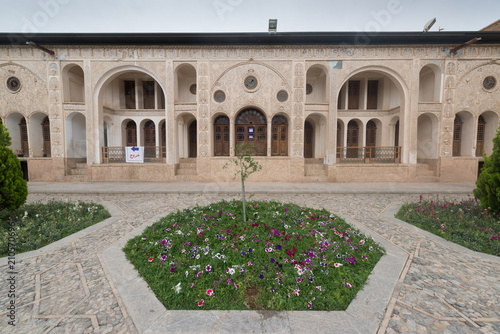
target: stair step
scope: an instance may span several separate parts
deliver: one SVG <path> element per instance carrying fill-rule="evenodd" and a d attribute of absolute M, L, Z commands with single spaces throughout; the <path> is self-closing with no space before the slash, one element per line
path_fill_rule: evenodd
<path fill-rule="evenodd" d="M 436 176 L 436 175 L 435 171 L 431 170 L 417 170 L 417 176 Z"/>
<path fill-rule="evenodd" d="M 86 169 L 87 167 L 87 163 L 76 163 L 76 169 Z"/>
<path fill-rule="evenodd" d="M 319 158 L 318 159 L 314 158 L 305 158 L 305 163 L 308 164 L 323 164 L 323 159 Z"/>
<path fill-rule="evenodd" d="M 198 175 L 176 175 L 176 180 L 182 182 L 194 182 L 198 181 L 197 176 Z"/>
<path fill-rule="evenodd" d="M 196 170 L 197 169 L 178 169 L 176 175 L 197 175 Z"/>
<path fill-rule="evenodd" d="M 70 175 L 87 175 L 87 169 L 71 169 L 69 172 Z"/>
<path fill-rule="evenodd" d="M 326 165 L 320 164 L 305 164 L 305 170 L 321 170 L 325 169 Z"/>
<path fill-rule="evenodd" d="M 179 169 L 196 169 L 196 163 L 186 162 L 180 162 L 179 165 Z"/>

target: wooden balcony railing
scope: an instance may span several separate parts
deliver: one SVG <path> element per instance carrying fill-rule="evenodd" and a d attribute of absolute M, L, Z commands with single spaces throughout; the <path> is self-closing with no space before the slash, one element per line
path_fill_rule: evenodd
<path fill-rule="evenodd" d="M 125 147 L 102 147 L 102 164 L 117 163 L 126 163 L 126 152 Z M 144 163 L 164 163 L 166 159 L 166 146 L 148 146 L 144 148 Z"/>
<path fill-rule="evenodd" d="M 364 147 L 337 147 L 337 163 L 348 164 L 367 164 L 386 163 L 384 164 L 392 163 L 397 164 L 401 163 L 401 146 L 380 147 L 366 146 Z"/>

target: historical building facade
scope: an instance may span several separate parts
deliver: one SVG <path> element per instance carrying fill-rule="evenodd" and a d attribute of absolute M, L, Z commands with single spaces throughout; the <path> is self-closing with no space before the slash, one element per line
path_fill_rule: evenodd
<path fill-rule="evenodd" d="M 12 138 L 12 148 L 18 154 L 30 181 L 232 181 L 232 172 L 222 168 L 235 153 L 236 144 L 251 143 L 255 157 L 264 169 L 251 177 L 253 181 L 324 182 L 375 181 L 446 182 L 476 180 L 483 153 L 490 155 L 500 116 L 500 32 L 481 32 L 459 33 L 357 33 L 197 34 L 174 35 L 164 34 L 40 34 L 32 37 L 0 34 L 0 120 L 7 127 Z M 127 162 L 129 154 L 142 154 L 142 162 Z"/>

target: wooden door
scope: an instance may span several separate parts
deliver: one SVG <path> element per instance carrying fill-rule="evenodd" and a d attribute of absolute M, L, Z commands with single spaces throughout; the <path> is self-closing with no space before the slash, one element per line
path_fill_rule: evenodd
<path fill-rule="evenodd" d="M 229 156 L 229 118 L 225 116 L 219 116 L 214 122 L 214 156 Z"/>
<path fill-rule="evenodd" d="M 126 146 L 137 146 L 137 129 L 136 124 L 134 121 L 130 121 L 127 123 L 126 130 Z"/>
<path fill-rule="evenodd" d="M 349 81 L 348 90 L 348 109 L 359 109 L 360 86 L 360 81 Z"/>
<path fill-rule="evenodd" d="M 145 158 L 155 158 L 156 156 L 156 134 L 155 125 L 153 121 L 149 121 L 145 123 L 144 128 L 144 144 L 145 148 L 144 155 Z"/>
<path fill-rule="evenodd" d="M 27 156 L 29 155 L 29 148 L 28 135 L 26 119 L 24 118 L 22 118 L 22 119 L 19 125 L 20 125 L 21 145 L 21 150 L 24 155 Z"/>
<path fill-rule="evenodd" d="M 483 155 L 484 147 L 485 128 L 486 122 L 485 122 L 483 117 L 481 115 L 478 120 L 477 140 L 476 145 L 476 157 L 480 157 Z"/>
<path fill-rule="evenodd" d="M 252 145 L 253 147 L 251 154 L 258 156 L 267 156 L 267 124 L 265 116 L 259 111 L 255 109 L 248 109 L 241 112 L 236 119 L 236 144 L 245 144 Z"/>
<path fill-rule="evenodd" d="M 359 128 L 358 124 L 354 121 L 350 121 L 348 124 L 347 135 L 347 140 L 346 144 L 347 148 L 346 157 L 349 158 L 357 158 L 358 156 L 358 146 Z"/>
<path fill-rule="evenodd" d="M 306 120 L 305 124 L 304 139 L 304 157 L 307 158 L 312 158 L 314 157 L 313 146 L 313 141 L 314 129 L 310 122 Z"/>
<path fill-rule="evenodd" d="M 367 109 L 377 109 L 378 101 L 378 80 L 370 80 L 368 81 L 367 94 Z"/>
<path fill-rule="evenodd" d="M 42 126 L 43 147 L 43 155 L 46 156 L 50 157 L 51 155 L 51 151 L 50 130 L 50 122 L 48 117 L 45 117 L 41 124 Z"/>
<path fill-rule="evenodd" d="M 395 158 L 398 159 L 399 159 L 399 154 L 400 150 L 398 149 L 399 143 L 399 119 L 396 123 L 395 128 L 395 136 L 394 140 L 395 152 Z"/>
<path fill-rule="evenodd" d="M 458 115 L 455 117 L 454 124 L 453 145 L 453 156 L 460 156 L 461 154 L 461 135 L 463 122 L 461 120 Z"/>
<path fill-rule="evenodd" d="M 288 156 L 288 143 L 287 139 L 288 135 L 287 126 L 287 121 L 285 117 L 281 116 L 277 116 L 273 118 L 272 125 L 272 156 Z"/>
<path fill-rule="evenodd" d="M 197 157 L 197 121 L 194 121 L 190 124 L 189 129 L 188 136 L 189 146 L 188 151 L 189 149 L 188 156 L 191 157 Z"/>
<path fill-rule="evenodd" d="M 166 124 L 164 121 L 161 126 L 161 132 L 160 137 L 162 156 L 164 158 L 166 158 Z"/>
<path fill-rule="evenodd" d="M 375 157 L 376 136 L 376 132 L 377 128 L 375 123 L 373 121 L 369 121 L 367 124 L 366 133 L 366 144 L 367 148 L 366 156 L 371 158 Z"/>

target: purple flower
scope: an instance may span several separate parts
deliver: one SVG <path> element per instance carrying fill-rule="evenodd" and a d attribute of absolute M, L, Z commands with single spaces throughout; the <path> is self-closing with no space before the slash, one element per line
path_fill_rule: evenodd
<path fill-rule="evenodd" d="M 263 273 L 262 275 L 261 273 L 259 276 L 259 279 L 263 279 L 264 277 Z"/>
<path fill-rule="evenodd" d="M 171 273 L 174 273 L 176 268 L 174 267 L 173 266 L 170 270 Z"/>
<path fill-rule="evenodd" d="M 270 258 L 270 262 L 273 263 L 275 262 L 275 259 L 274 258 Z"/>
<path fill-rule="evenodd" d="M 278 244 L 278 245 L 275 246 L 276 250 L 280 250 L 282 247 L 282 246 Z"/>
<path fill-rule="evenodd" d="M 247 252 L 241 251 L 241 255 L 244 256 L 246 253 Z"/>

